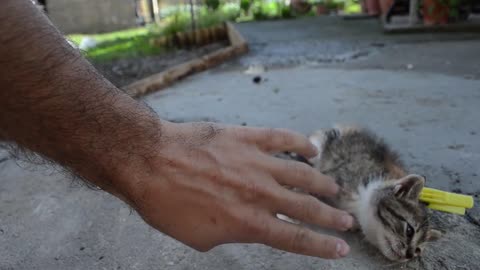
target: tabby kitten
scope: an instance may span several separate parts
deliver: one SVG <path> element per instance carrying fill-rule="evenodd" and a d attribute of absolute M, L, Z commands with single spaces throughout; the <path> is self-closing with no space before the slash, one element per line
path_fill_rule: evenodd
<path fill-rule="evenodd" d="M 423 249 L 426 243 L 437 239 L 441 236 L 440 232 L 430 228 L 425 205 L 419 202 L 419 195 L 425 183 L 425 178 L 419 175 L 407 173 L 397 154 L 388 147 L 383 141 L 368 130 L 352 127 L 340 127 L 316 132 L 309 137 L 310 141 L 319 149 L 319 155 L 308 161 L 321 172 L 334 178 L 341 189 L 340 193 L 335 198 L 328 202 L 334 206 L 350 213 L 355 217 L 357 229 L 361 229 L 367 240 L 378 248 L 384 256 L 393 261 L 406 261 L 421 255 Z"/>

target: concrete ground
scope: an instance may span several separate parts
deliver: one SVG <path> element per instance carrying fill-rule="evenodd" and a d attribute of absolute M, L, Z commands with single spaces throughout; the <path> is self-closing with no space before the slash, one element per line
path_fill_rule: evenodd
<path fill-rule="evenodd" d="M 344 21 L 334 18 L 314 18 L 301 20 L 240 24 L 239 29 L 251 43 L 252 53 L 219 68 L 188 78 L 169 89 L 149 95 L 143 99 L 163 117 L 175 121 L 198 121 L 207 120 L 235 124 L 289 128 L 305 133 L 337 123 L 353 123 L 368 126 L 382 136 L 400 153 L 413 172 L 426 175 L 428 186 L 475 195 L 478 206 L 480 191 L 480 124 L 478 117 L 480 110 L 480 36 L 471 34 L 451 34 L 384 36 L 375 21 Z M 205 254 L 195 252 L 151 229 L 130 209 L 110 195 L 76 186 L 58 174 L 8 160 L 0 162 L 0 269 L 281 269 L 477 269 L 480 258 L 480 211 L 477 205 L 467 217 L 432 212 L 433 223 L 446 233 L 442 240 L 430 246 L 423 258 L 404 264 L 393 264 L 385 260 L 357 234 L 339 234 L 352 245 L 352 254 L 343 260 L 329 261 L 289 254 L 258 245 L 225 245 Z M 249 64 L 262 64 L 268 68 L 260 84 L 253 84 L 251 76 L 242 73 Z"/>

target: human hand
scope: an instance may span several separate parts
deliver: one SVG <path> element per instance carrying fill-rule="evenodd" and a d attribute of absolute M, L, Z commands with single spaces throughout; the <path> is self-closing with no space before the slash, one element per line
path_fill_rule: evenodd
<path fill-rule="evenodd" d="M 206 251 L 218 245 L 226 243 L 259 243 L 290 252 L 326 258 L 340 258 L 348 255 L 349 247 L 343 240 L 317 233 L 303 227 L 280 220 L 275 217 L 277 213 L 312 224 L 343 231 L 351 227 L 353 222 L 352 217 L 345 212 L 330 207 L 309 195 L 297 193 L 282 187 L 286 185 L 300 188 L 306 191 L 332 197 L 339 189 L 333 180 L 304 164 L 299 162 L 275 158 L 270 154 L 287 151 L 294 152 L 309 157 L 316 155 L 316 149 L 304 136 L 285 130 L 226 126 L 207 123 L 197 123 L 177 124 L 162 122 L 162 139 L 157 151 L 157 156 L 145 159 L 144 165 L 135 172 L 128 171 L 124 179 L 130 178 L 131 185 L 129 191 L 122 195 L 130 202 L 148 224 L 168 235 L 199 251 Z"/>

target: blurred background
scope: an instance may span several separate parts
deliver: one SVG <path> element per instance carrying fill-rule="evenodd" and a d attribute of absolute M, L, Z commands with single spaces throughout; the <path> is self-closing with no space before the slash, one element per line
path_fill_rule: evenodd
<path fill-rule="evenodd" d="M 152 46 L 149 42 L 152 37 L 168 36 L 179 32 L 211 27 L 225 21 L 241 22 L 300 18 L 316 16 L 347 16 L 354 17 L 366 16 L 380 18 L 384 24 L 389 23 L 394 15 L 410 16 L 410 24 L 423 25 L 449 24 L 467 21 L 479 11 L 478 0 L 363 0 L 176 0 L 48 0 L 33 0 L 63 32 L 69 35 L 71 41 L 87 52 L 91 60 L 110 60 L 132 55 L 152 55 L 162 50 L 161 46 Z M 416 16 L 413 21 L 412 14 Z"/>

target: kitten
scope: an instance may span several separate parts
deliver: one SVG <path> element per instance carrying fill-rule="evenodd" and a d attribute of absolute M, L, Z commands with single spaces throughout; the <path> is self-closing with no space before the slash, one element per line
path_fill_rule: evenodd
<path fill-rule="evenodd" d="M 334 178 L 341 189 L 337 197 L 327 202 L 336 207 L 352 214 L 356 220 L 357 229 L 361 229 L 368 241 L 379 249 L 384 256 L 393 261 L 406 261 L 421 255 L 423 249 L 426 243 L 438 239 L 442 234 L 438 231 L 430 228 L 425 205 L 419 202 L 419 195 L 425 183 L 425 178 L 419 175 L 407 174 L 406 170 L 396 153 L 389 148 L 382 140 L 368 130 L 354 127 L 341 127 L 328 130 L 317 131 L 308 138 L 319 150 L 319 155 L 307 161 L 321 172 Z"/>

